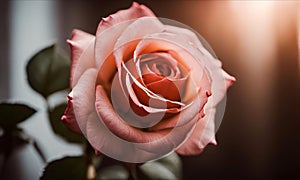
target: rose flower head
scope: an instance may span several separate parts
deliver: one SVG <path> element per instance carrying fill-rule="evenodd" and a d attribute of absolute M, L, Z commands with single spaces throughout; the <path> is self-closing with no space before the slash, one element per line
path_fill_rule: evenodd
<path fill-rule="evenodd" d="M 186 28 L 166 24 L 156 17 L 152 11 L 145 6 L 135 3 L 128 9 L 119 11 L 101 20 L 99 24 L 95 36 L 79 30 L 73 30 L 72 36 L 67 40 L 71 48 L 71 66 L 70 85 L 72 90 L 68 96 L 68 106 L 62 119 L 66 126 L 73 131 L 84 135 L 95 150 L 115 159 L 126 162 L 135 163 L 141 163 L 162 157 L 174 151 L 183 155 L 195 155 L 201 153 L 207 144 L 216 144 L 215 136 L 216 128 L 216 107 L 225 96 L 228 87 L 234 82 L 235 78 L 227 74 L 221 67 L 221 63 L 207 50 L 204 39 L 192 31 Z"/>

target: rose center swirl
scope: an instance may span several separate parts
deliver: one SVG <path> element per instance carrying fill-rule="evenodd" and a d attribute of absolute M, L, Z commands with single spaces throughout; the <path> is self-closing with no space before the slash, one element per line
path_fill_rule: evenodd
<path fill-rule="evenodd" d="M 181 74 L 181 71 L 176 60 L 167 53 L 166 53 L 160 52 L 162 53 L 151 53 L 142 55 L 138 57 L 138 62 L 140 62 L 140 66 L 139 67 L 141 70 L 142 76 L 148 74 L 158 75 L 159 76 L 173 78 L 179 78 Z"/>
<path fill-rule="evenodd" d="M 120 92 L 111 96 L 113 104 L 121 117 L 126 122 L 130 125 L 141 129 L 149 128 L 159 123 L 163 120 L 167 119 L 180 112 L 184 105 L 181 101 L 181 96 L 183 96 L 185 91 L 187 78 L 179 63 L 169 54 L 164 52 L 158 52 L 156 53 L 152 53 L 144 54 L 126 61 L 123 65 L 121 76 L 115 76 L 112 89 L 114 89 L 115 84 L 120 84 L 123 90 L 122 97 L 121 97 Z"/>

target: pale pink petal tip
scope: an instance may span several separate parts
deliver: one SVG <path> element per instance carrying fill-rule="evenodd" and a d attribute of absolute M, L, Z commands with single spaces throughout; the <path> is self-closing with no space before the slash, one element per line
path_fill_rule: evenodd
<path fill-rule="evenodd" d="M 100 35 L 103 31 L 117 24 L 124 22 L 142 17 L 149 16 L 155 16 L 153 12 L 150 9 L 143 5 L 138 4 L 137 2 L 133 2 L 131 7 L 128 9 L 124 10 L 120 10 L 115 13 L 108 16 L 109 17 L 102 18 L 102 19 L 99 24 L 96 32 L 96 36 Z"/>
<path fill-rule="evenodd" d="M 226 87 L 229 88 L 235 81 L 236 83 L 236 78 L 230 75 L 223 70 L 222 71 L 223 75 L 226 82 Z"/>
<path fill-rule="evenodd" d="M 138 3 L 134 1 L 132 4 L 132 7 L 136 7 L 140 5 Z"/>
<path fill-rule="evenodd" d="M 71 36 L 67 41 L 67 42 L 70 46 L 71 53 L 71 57 L 70 78 L 71 88 L 73 88 L 73 83 L 74 73 L 80 58 L 90 44 L 91 43 L 94 41 L 95 37 L 95 36 L 80 30 L 76 29 L 74 29 Z"/>
<path fill-rule="evenodd" d="M 211 140 L 209 144 L 215 145 L 216 147 L 217 143 L 217 142 L 215 138 L 213 138 L 212 142 Z"/>
<path fill-rule="evenodd" d="M 77 29 L 74 29 L 72 32 L 71 36 L 68 40 L 67 38 L 67 43 L 68 43 L 73 46 L 77 46 L 77 47 L 82 49 L 83 51 L 86 47 L 86 45 L 88 45 L 91 41 L 92 40 L 94 39 L 94 35 L 88 33 Z"/>
<path fill-rule="evenodd" d="M 72 98 L 71 96 L 68 96 L 68 105 L 65 111 L 63 116 L 61 118 L 62 122 L 64 123 L 66 127 L 70 129 L 72 131 L 78 134 L 82 135 L 82 133 L 77 123 L 75 116 L 73 107 Z"/>

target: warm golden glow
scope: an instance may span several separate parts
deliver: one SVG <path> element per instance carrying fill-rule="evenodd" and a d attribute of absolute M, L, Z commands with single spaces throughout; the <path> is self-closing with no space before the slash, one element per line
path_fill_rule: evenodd
<path fill-rule="evenodd" d="M 270 14 L 272 11 L 274 7 L 275 2 L 273 1 L 236 1 L 234 0 L 230 2 L 230 4 L 233 10 L 240 11 L 238 10 L 248 11 L 259 12 L 263 12 L 265 14 Z M 255 17 L 261 15 L 259 14 L 251 14 Z"/>

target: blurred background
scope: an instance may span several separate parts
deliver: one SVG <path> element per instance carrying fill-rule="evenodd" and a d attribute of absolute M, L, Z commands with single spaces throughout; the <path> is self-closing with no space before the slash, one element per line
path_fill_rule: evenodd
<path fill-rule="evenodd" d="M 221 125 L 217 133 L 218 146 L 208 146 L 200 156 L 182 157 L 183 163 L 183 179 L 218 179 L 222 178 L 241 179 L 288 179 L 300 175 L 300 60 L 300 2 L 296 1 L 199 1 L 195 0 L 175 1 L 168 0 L 156 1 L 137 0 L 137 2 L 144 4 L 154 11 L 157 16 L 176 20 L 189 26 L 201 34 L 210 44 L 219 58 L 223 63 L 223 67 L 227 72 L 236 77 L 237 81 L 228 91 L 226 111 Z M 44 102 L 27 84 L 25 66 L 30 57 L 43 48 L 55 42 L 69 53 L 68 45 L 64 42 L 70 35 L 73 29 L 77 28 L 94 34 L 99 21 L 104 17 L 120 9 L 128 8 L 132 2 L 128 0 L 87 1 L 11 0 L 12 1 L 0 1 L 0 101 L 7 100 L 27 103 L 40 111 L 30 119 L 22 124 L 27 133 L 35 137 L 46 153 L 48 161 L 67 155 L 80 154 L 81 149 L 75 145 L 68 144 L 55 136 L 49 127 L 48 121 L 44 121 L 45 117 Z M 33 179 L 37 178 L 43 168 L 43 163 L 36 157 L 31 157 L 33 150 L 29 149 L 23 165 L 18 161 L 22 169 L 29 163 L 30 168 L 38 170 L 24 173 L 24 178 Z"/>

